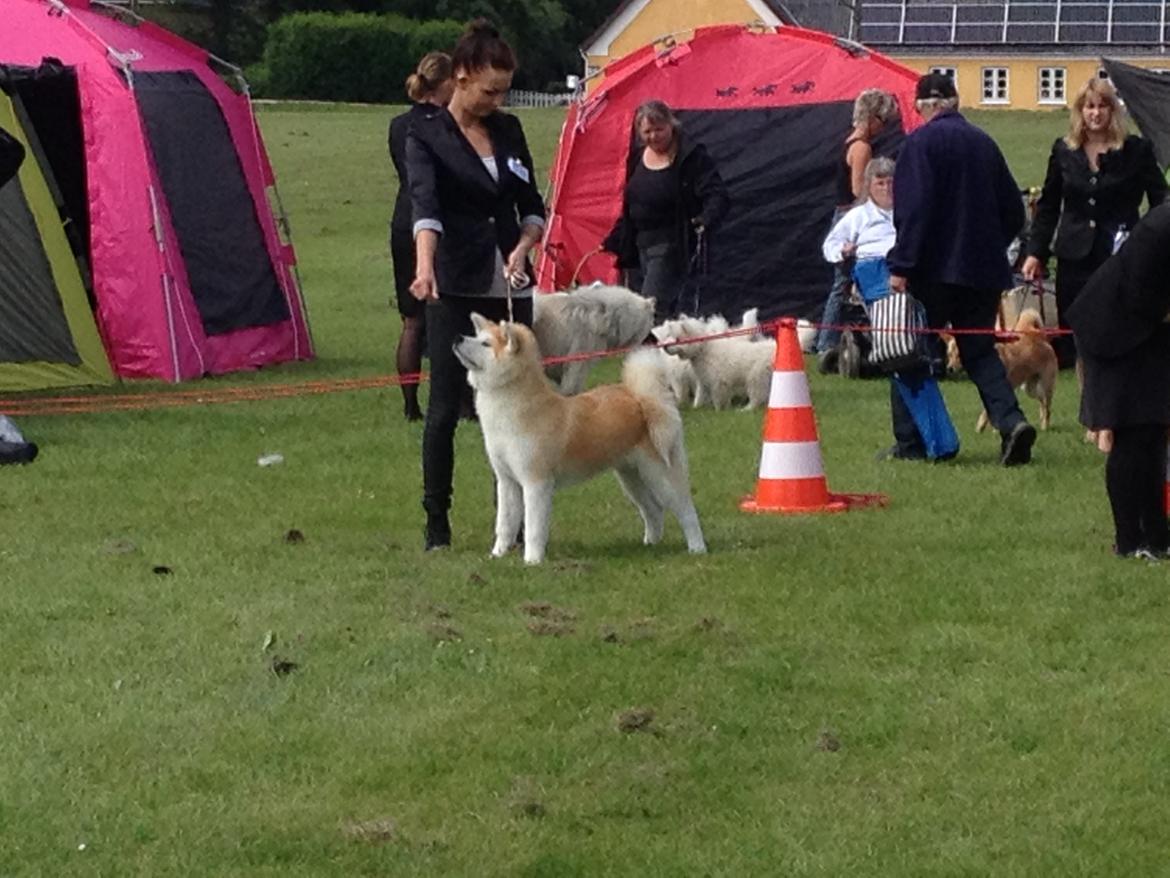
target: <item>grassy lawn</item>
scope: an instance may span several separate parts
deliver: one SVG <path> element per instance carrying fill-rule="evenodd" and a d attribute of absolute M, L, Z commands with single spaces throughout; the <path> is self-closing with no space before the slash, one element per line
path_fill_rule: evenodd
<path fill-rule="evenodd" d="M 761 413 L 688 411 L 686 425 L 695 491 L 712 554 L 690 558 L 673 523 L 662 546 L 643 549 L 637 516 L 608 477 L 558 495 L 548 565 L 526 570 L 515 557 L 490 563 L 491 481 L 476 427 L 460 429 L 453 552 L 422 553 L 417 425 L 403 423 L 396 390 L 181 410 L 25 418 L 20 424 L 45 450 L 32 468 L 0 468 L 0 875 L 494 876 L 701 875 L 1148 875 L 1165 871 L 1170 761 L 1166 569 L 1112 560 L 1100 456 L 1079 440 L 1074 383 L 1065 375 L 1033 466 L 1011 471 L 997 466 L 998 437 L 973 433 L 979 403 L 967 381 L 944 386 L 965 447 L 957 463 L 935 466 L 873 462 L 889 431 L 886 384 L 811 377 L 831 486 L 889 494 L 890 508 L 831 517 L 746 517 L 735 503 L 755 485 Z M 216 381 L 216 385 L 388 373 L 396 329 L 384 239 L 392 192 L 384 141 L 388 109 L 313 111 L 269 108 L 260 115 L 294 228 L 320 360 Z M 1062 115 L 971 114 L 1002 142 L 1021 183 L 1038 183 Z M 560 122 L 555 111 L 523 113 L 538 162 L 547 169 Z M 257 456 L 277 450 L 286 463 L 260 469 Z M 625 713 L 652 711 L 640 729 Z"/>

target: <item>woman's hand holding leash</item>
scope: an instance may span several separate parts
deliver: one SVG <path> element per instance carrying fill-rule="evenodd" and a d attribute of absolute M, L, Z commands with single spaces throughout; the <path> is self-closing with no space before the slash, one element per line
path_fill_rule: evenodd
<path fill-rule="evenodd" d="M 1028 256 L 1025 260 L 1021 268 L 1021 274 L 1023 278 L 1029 281 L 1034 281 L 1042 278 L 1044 273 L 1041 261 L 1036 256 Z"/>
<path fill-rule="evenodd" d="M 417 274 L 410 286 L 410 293 L 417 299 L 424 302 L 428 301 L 439 300 L 439 295 L 436 280 L 432 272 L 431 274 Z"/>

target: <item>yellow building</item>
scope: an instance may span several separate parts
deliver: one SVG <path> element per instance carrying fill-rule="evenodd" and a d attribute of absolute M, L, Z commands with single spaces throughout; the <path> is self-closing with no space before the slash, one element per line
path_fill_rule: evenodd
<path fill-rule="evenodd" d="M 712 24 L 760 21 L 770 25 L 800 25 L 852 38 L 920 72 L 941 71 L 954 76 L 962 105 L 973 108 L 1062 109 L 1089 77 L 1104 75 L 1099 62 L 1103 56 L 1162 72 L 1170 71 L 1167 38 L 1170 34 L 1170 0 L 854 0 L 621 0 L 613 13 L 581 48 L 587 77 L 631 51 L 669 35 L 686 35 L 696 27 Z"/>
<path fill-rule="evenodd" d="M 614 11 L 581 47 L 586 77 L 592 76 L 610 63 L 649 43 L 669 35 L 686 36 L 696 28 L 716 24 L 752 23 L 758 21 L 768 25 L 793 24 L 794 20 L 778 0 L 621 0 Z"/>
<path fill-rule="evenodd" d="M 1035 110 L 1065 107 L 1088 78 L 1105 75 L 1099 60 L 1104 56 L 1149 69 L 1170 70 L 1166 47 L 1168 0 L 914 0 L 872 0 L 864 4 L 859 34 L 862 42 L 918 71 L 942 71 L 954 76 L 962 106 Z"/>

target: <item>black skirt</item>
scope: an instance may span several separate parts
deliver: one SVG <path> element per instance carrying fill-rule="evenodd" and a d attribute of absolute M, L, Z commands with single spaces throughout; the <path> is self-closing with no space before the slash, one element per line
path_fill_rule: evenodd
<path fill-rule="evenodd" d="M 1098 358 L 1082 355 L 1084 372 L 1084 387 L 1079 418 L 1085 426 L 1093 430 L 1146 425 L 1170 425 L 1170 324 L 1162 324 L 1149 339 L 1123 356 L 1114 358 Z"/>
<path fill-rule="evenodd" d="M 398 311 L 403 318 L 425 317 L 425 304 L 414 297 L 409 290 L 414 277 L 415 271 L 415 250 L 413 234 L 410 227 L 392 227 L 390 233 L 390 247 L 395 286 L 395 296 Z"/>

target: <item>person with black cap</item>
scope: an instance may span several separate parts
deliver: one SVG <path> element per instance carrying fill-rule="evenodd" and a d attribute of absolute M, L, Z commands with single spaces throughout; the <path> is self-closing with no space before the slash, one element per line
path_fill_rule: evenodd
<path fill-rule="evenodd" d="M 1037 431 L 1024 417 L 995 347 L 994 328 L 1000 295 L 1012 282 L 1006 249 L 1026 222 L 1018 187 L 999 148 L 988 135 L 968 122 L 958 111 L 958 95 L 950 77 L 931 72 L 918 80 L 915 107 L 926 122 L 907 138 L 899 154 L 894 196 L 895 245 L 888 255 L 891 290 L 910 293 L 924 305 L 929 326 L 955 328 L 961 363 L 976 385 L 984 407 L 1001 436 L 1000 463 L 1010 466 L 1029 463 Z M 898 459 L 925 459 L 924 445 L 908 409 L 896 393 L 891 400 L 896 445 L 883 454 Z"/>

